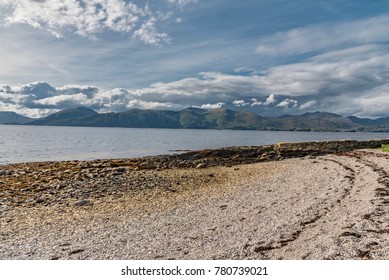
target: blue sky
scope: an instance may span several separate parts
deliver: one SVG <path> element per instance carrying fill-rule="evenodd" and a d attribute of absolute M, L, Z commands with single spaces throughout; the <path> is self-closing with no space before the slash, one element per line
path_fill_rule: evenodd
<path fill-rule="evenodd" d="M 13 111 L 33 117 L 43 116 L 56 111 L 84 105 L 100 112 L 123 111 L 134 108 L 179 110 L 191 106 L 209 109 L 222 107 L 250 111 L 263 115 L 299 114 L 310 111 L 327 111 L 345 115 L 356 115 L 362 117 L 389 116 L 389 1 L 332 0 L 322 1 L 294 0 L 234 0 L 89 0 L 0 0 L 0 35 L 2 39 L 0 46 L 0 111 Z"/>

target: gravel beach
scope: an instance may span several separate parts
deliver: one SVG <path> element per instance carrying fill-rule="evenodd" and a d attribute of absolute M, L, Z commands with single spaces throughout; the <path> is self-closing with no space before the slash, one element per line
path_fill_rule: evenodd
<path fill-rule="evenodd" d="M 161 168 L 144 164 L 141 169 L 134 162 L 115 160 L 107 161 L 31 163 L 0 166 L 0 259 L 300 259 L 389 259 L 389 154 L 369 149 L 319 156 L 311 156 L 248 164 L 227 164 L 223 166 L 206 166 L 196 163 L 195 167 Z"/>

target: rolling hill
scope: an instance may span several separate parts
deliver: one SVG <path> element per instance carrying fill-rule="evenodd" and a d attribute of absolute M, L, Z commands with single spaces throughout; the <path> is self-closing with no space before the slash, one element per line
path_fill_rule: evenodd
<path fill-rule="evenodd" d="M 32 119 L 18 114 L 14 112 L 0 111 L 0 124 L 24 124 L 32 121 Z"/>
<path fill-rule="evenodd" d="M 344 117 L 336 114 L 324 112 L 315 112 L 305 113 L 301 115 L 286 115 L 278 117 L 271 117 L 265 118 L 247 111 L 235 111 L 223 108 L 208 110 L 196 108 L 188 108 L 181 111 L 159 110 L 149 110 L 133 109 L 125 112 L 100 114 L 90 109 L 82 107 L 60 111 L 40 119 L 31 119 L 12 112 L 0 112 L 0 124 L 14 124 L 62 126 L 116 127 L 141 128 L 172 128 L 203 129 L 222 129 L 245 130 L 284 130 L 307 131 L 384 131 L 389 132 L 389 117 L 385 118 L 375 119 L 359 118 L 354 116 Z"/>

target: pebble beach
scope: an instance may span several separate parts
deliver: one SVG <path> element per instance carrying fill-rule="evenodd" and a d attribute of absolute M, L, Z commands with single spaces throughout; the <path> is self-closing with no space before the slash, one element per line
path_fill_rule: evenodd
<path fill-rule="evenodd" d="M 172 156 L 163 156 L 134 159 L 27 163 L 0 166 L 0 259 L 226 259 L 389 259 L 389 154 L 376 149 L 361 149 L 320 155 L 307 155 L 296 158 L 281 158 L 251 162 L 232 154 L 220 161 L 191 154 L 191 158 L 186 157 L 172 162 Z"/>

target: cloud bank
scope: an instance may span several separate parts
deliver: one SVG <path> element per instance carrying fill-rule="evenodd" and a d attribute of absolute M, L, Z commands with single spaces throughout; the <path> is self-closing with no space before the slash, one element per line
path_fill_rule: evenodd
<path fill-rule="evenodd" d="M 3 84 L 0 88 L 0 110 L 13 111 L 31 116 L 41 116 L 58 110 L 80 106 L 86 106 L 101 112 L 129 110 L 133 108 L 152 109 L 170 109 L 177 110 L 192 106 L 206 109 L 227 108 L 250 110 L 261 115 L 279 115 L 287 113 L 301 113 L 312 110 L 333 112 L 343 115 L 356 115 L 362 117 L 375 117 L 388 116 L 389 108 L 389 34 L 386 30 L 389 23 L 389 14 L 356 21 L 302 27 L 260 38 L 250 55 L 259 61 L 264 57 L 271 56 L 276 60 L 284 56 L 290 58 L 284 64 L 274 65 L 258 71 L 252 67 L 235 67 L 227 71 L 206 71 L 165 82 L 156 82 L 142 88 L 117 88 L 107 91 L 94 86 L 82 85 L 66 85 L 58 87 L 45 82 L 38 82 L 22 85 Z M 170 38 L 168 34 L 158 31 L 158 22 L 163 16 L 155 12 L 147 5 L 141 7 L 133 1 L 107 0 L 79 1 L 73 0 L 17 1 L 0 0 L 0 5 L 10 7 L 11 14 L 6 18 L 7 24 L 22 23 L 60 33 L 69 26 L 81 36 L 93 36 L 107 29 L 128 34 L 148 44 L 154 45 L 169 42 Z M 166 0 L 164 4 L 182 7 L 194 1 Z M 186 60 L 179 60 L 177 67 L 183 64 Z M 150 73 L 154 67 L 150 62 Z"/>
<path fill-rule="evenodd" d="M 64 38 L 69 28 L 77 35 L 94 40 L 98 40 L 98 35 L 104 31 L 108 31 L 117 32 L 123 34 L 130 34 L 133 38 L 138 39 L 147 44 L 154 45 L 166 44 L 170 43 L 171 38 L 167 33 L 159 31 L 159 22 L 169 18 L 170 13 L 157 10 L 153 11 L 150 5 L 146 2 L 141 5 L 139 1 L 111 0 L 94 0 L 90 1 L 82 0 L 21 0 L 17 1 L 9 0 L 0 0 L 0 8 L 4 8 L 7 11 L 3 24 L 7 25 L 20 24 L 30 25 L 31 27 L 45 30 L 49 32 L 57 38 Z M 191 0 L 168 0 L 171 4 L 183 7 L 191 2 L 198 2 Z"/>
<path fill-rule="evenodd" d="M 361 20 L 350 21 L 343 23 L 338 23 L 317 25 L 293 29 L 285 32 L 281 32 L 262 38 L 260 44 L 255 51 L 259 54 L 276 56 L 279 55 L 297 55 L 312 52 L 342 48 L 346 46 L 353 45 L 384 43 L 389 41 L 389 33 L 386 31 L 389 24 L 389 15 L 385 15 Z"/>
<path fill-rule="evenodd" d="M 389 111 L 389 55 L 384 47 L 379 45 L 365 45 L 317 55 L 303 62 L 272 67 L 261 74 L 242 75 L 238 73 L 233 75 L 216 72 L 203 72 L 196 76 L 170 82 L 159 82 L 143 88 L 127 89 L 118 88 L 106 92 L 93 86 L 71 85 L 56 87 L 44 82 L 39 82 L 18 86 L 6 85 L 0 86 L 0 110 L 10 110 L 34 116 L 45 114 L 57 110 L 80 106 L 86 106 L 101 112 L 116 111 L 123 111 L 134 108 L 151 109 L 170 109 L 177 110 L 192 106 L 209 109 L 224 107 L 249 110 L 262 115 L 279 115 L 287 113 L 301 113 L 314 110 L 327 111 L 347 115 L 356 115 L 362 117 L 376 117 L 387 116 Z"/>

